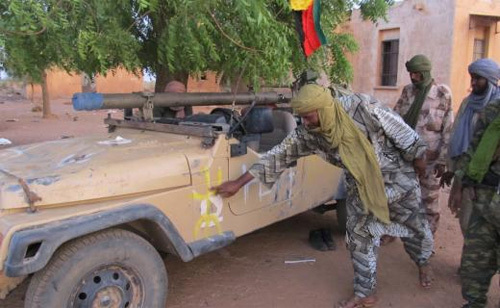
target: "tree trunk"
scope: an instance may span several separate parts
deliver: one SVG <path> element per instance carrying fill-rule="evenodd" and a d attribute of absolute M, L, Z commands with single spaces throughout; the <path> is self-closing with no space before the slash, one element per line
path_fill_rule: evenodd
<path fill-rule="evenodd" d="M 42 108 L 43 114 L 42 112 L 42 117 L 46 119 L 49 118 L 54 118 L 55 116 L 51 111 L 50 103 L 48 86 L 47 79 L 47 74 L 45 70 L 42 74 L 42 81 L 41 85 L 42 91 Z"/>
<path fill-rule="evenodd" d="M 34 83 L 32 82 L 30 82 L 31 90 L 31 101 L 34 105 Z"/>
<path fill-rule="evenodd" d="M 165 87 L 168 82 L 167 80 L 168 76 L 166 69 L 162 69 L 156 72 L 155 90 L 155 93 L 159 93 L 164 92 Z"/>

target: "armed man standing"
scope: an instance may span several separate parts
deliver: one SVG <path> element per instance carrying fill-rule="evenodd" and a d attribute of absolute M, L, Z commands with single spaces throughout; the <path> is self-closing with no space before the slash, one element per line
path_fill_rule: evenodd
<path fill-rule="evenodd" d="M 495 100 L 500 99 L 500 89 L 497 84 L 500 78 L 500 68 L 496 62 L 490 59 L 480 59 L 470 64 L 468 68 L 471 79 L 471 86 L 472 90 L 471 94 L 464 99 L 459 109 L 453 128 L 450 140 L 449 155 L 449 166 L 450 171 L 445 174 L 442 181 L 449 185 L 454 173 L 452 172 L 457 169 L 457 163 L 467 152 L 477 128 L 481 113 L 488 105 L 492 104 Z M 462 232 L 465 236 L 473 206 L 473 190 L 469 187 L 458 187 L 459 182 L 455 180 L 450 193 L 449 206 L 452 212 L 457 214 Z"/>
<path fill-rule="evenodd" d="M 487 303 L 487 294 L 492 276 L 500 269 L 499 253 L 500 249 L 500 115 L 500 99 L 491 102 L 479 116 L 475 134 L 468 152 L 461 156 L 457 164 L 457 170 L 455 174 L 456 195 L 452 202 L 460 202 L 463 187 L 467 187 L 472 195 L 472 210 L 466 230 L 460 270 L 462 285 L 462 294 L 467 303 L 463 308 L 484 308 Z"/>
<path fill-rule="evenodd" d="M 425 161 L 421 160 L 425 154 L 426 146 L 419 136 L 394 113 L 367 95 L 350 93 L 342 89 L 329 89 L 313 84 L 303 86 L 292 102 L 292 108 L 301 117 L 304 124 L 291 133 L 278 145 L 269 151 L 244 174 L 235 180 L 226 182 L 213 189 L 224 198 L 231 197 L 254 178 L 258 178 L 262 183 L 271 186 L 285 169 L 300 158 L 322 151 L 329 162 L 344 169 L 346 174 L 347 196 L 347 232 L 346 237 L 354 269 L 354 295 L 346 301 L 340 302 L 338 307 L 349 308 L 375 305 L 377 299 L 375 294 L 376 280 L 377 250 L 382 235 L 389 235 L 402 238 L 406 251 L 419 268 L 420 282 L 423 287 L 430 287 L 432 278 L 429 262 L 433 247 L 433 239 L 428 223 L 420 206 L 420 189 L 414 166 L 421 172 L 425 172 Z"/>
<path fill-rule="evenodd" d="M 412 83 L 404 87 L 401 96 L 395 106 L 394 110 L 403 117 L 404 121 L 417 132 L 427 144 L 426 159 L 427 165 L 425 175 L 420 178 L 422 201 L 433 236 L 438 228 L 440 216 L 439 196 L 440 190 L 439 178 L 444 174 L 447 156 L 447 151 L 453 120 L 452 98 L 451 91 L 448 86 L 436 83 L 431 75 L 432 63 L 425 55 L 417 55 L 405 64 Z"/>

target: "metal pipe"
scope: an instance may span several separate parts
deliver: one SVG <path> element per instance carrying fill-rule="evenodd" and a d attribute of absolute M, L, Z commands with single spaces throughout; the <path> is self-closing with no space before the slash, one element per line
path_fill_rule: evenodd
<path fill-rule="evenodd" d="M 223 93 L 141 93 L 119 94 L 83 93 L 75 93 L 72 99 L 74 110 L 116 109 L 137 108 L 143 107 L 149 98 L 155 107 L 199 106 L 220 105 L 230 105 L 234 103 L 237 105 L 247 105 L 255 101 L 257 105 L 263 105 L 273 103 L 284 103 L 289 102 L 291 98 L 291 94 L 281 94 L 274 92 L 251 93 L 251 92 L 234 94 L 221 92 Z"/>

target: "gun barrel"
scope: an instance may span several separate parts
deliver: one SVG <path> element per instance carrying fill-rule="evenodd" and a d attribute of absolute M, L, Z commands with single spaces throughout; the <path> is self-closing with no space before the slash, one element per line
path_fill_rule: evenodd
<path fill-rule="evenodd" d="M 142 93 L 120 94 L 82 93 L 75 93 L 72 99 L 74 110 L 81 110 L 114 109 L 137 108 L 143 107 L 149 97 L 154 106 L 159 107 L 198 106 L 221 105 L 230 105 L 234 103 L 237 105 L 247 105 L 255 101 L 257 105 L 263 105 L 273 103 L 284 103 L 289 102 L 291 98 L 291 94 L 280 94 L 276 92 L 271 92 L 253 93 L 251 92 L 234 94 L 221 92 L 223 93 Z"/>

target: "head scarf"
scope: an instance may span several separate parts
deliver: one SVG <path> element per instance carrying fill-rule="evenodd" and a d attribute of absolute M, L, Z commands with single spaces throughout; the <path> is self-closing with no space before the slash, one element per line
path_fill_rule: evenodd
<path fill-rule="evenodd" d="M 380 167 L 377 161 L 374 150 L 366 136 L 362 134 L 353 121 L 339 103 L 333 99 L 330 90 L 318 85 L 309 84 L 302 87 L 297 96 L 292 99 L 291 105 L 297 114 L 302 114 L 317 110 L 321 126 L 313 131 L 322 134 L 333 148 L 338 148 L 343 163 L 355 180 L 365 211 L 369 211 L 384 223 L 390 223 L 387 196 L 386 198 L 384 184 Z"/>
<path fill-rule="evenodd" d="M 456 122 L 450 141 L 450 156 L 453 158 L 465 153 L 468 149 L 474 133 L 473 120 L 474 114 L 481 111 L 490 101 L 500 98 L 500 90 L 497 83 L 500 77 L 500 68 L 496 62 L 490 59 L 480 59 L 470 64 L 468 69 L 470 74 L 476 74 L 488 80 L 488 88 L 481 94 L 477 94 L 471 93 L 467 99 L 466 106 Z"/>
<path fill-rule="evenodd" d="M 474 62 L 469 65 L 468 70 L 470 74 L 476 74 L 487 79 L 490 82 L 496 86 L 500 77 L 500 69 L 497 63 L 491 59 L 485 58 L 487 59 L 480 59 Z"/>
<path fill-rule="evenodd" d="M 420 54 L 415 56 L 411 59 L 405 64 L 408 71 L 409 72 L 423 72 L 425 71 L 430 72 L 432 69 L 432 65 L 431 61 L 424 55 Z"/>
<path fill-rule="evenodd" d="M 406 62 L 406 67 L 408 72 L 413 73 L 421 73 L 424 79 L 414 84 L 418 90 L 414 100 L 410 108 L 407 113 L 403 117 L 404 121 L 413 128 L 415 128 L 424 102 L 432 85 L 433 80 L 430 72 L 432 68 L 432 63 L 426 56 L 422 55 L 415 55 L 410 61 Z"/>

